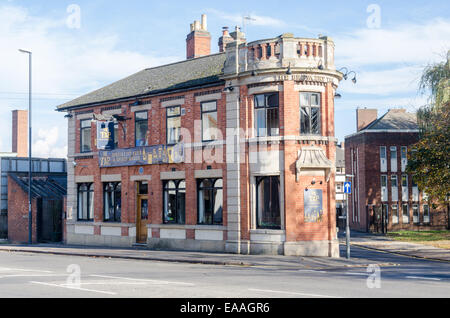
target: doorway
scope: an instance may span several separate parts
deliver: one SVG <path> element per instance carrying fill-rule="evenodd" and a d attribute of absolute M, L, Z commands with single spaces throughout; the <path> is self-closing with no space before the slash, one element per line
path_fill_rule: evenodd
<path fill-rule="evenodd" d="M 50 200 L 39 198 L 37 200 L 37 235 L 39 243 L 58 243 L 62 241 L 63 237 L 62 231 L 63 223 L 62 225 L 63 201 L 61 200 Z"/>
<path fill-rule="evenodd" d="M 148 213 L 149 209 L 148 198 L 148 182 L 137 182 L 137 203 L 136 226 L 136 243 L 141 244 L 146 244 L 148 236 L 148 227 L 147 229 L 148 221 Z"/>

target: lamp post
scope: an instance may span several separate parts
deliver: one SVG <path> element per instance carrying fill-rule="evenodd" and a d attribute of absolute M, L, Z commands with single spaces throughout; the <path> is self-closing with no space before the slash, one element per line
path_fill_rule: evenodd
<path fill-rule="evenodd" d="M 32 244 L 32 200 L 31 195 L 32 173 L 32 126 L 31 122 L 32 118 L 32 52 L 20 49 L 18 50 L 22 53 L 28 54 L 29 60 L 29 94 L 28 117 L 28 126 L 29 130 L 28 141 L 29 152 L 28 150 L 29 168 L 29 173 L 28 178 L 29 176 L 28 189 L 28 201 L 29 205 L 28 216 L 28 224 L 29 244 Z"/>

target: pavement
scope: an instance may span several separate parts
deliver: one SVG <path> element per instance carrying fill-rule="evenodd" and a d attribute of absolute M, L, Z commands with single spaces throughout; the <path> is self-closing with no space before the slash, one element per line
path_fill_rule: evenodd
<path fill-rule="evenodd" d="M 450 250 L 438 248 L 431 246 L 420 244 L 396 241 L 383 235 L 371 234 L 351 231 L 351 245 L 377 251 L 411 257 L 428 260 L 450 262 Z M 345 234 L 343 233 L 339 235 L 340 244 L 345 244 Z"/>
<path fill-rule="evenodd" d="M 12 252 L 33 253 L 100 258 L 129 259 L 134 260 L 183 263 L 234 266 L 282 267 L 288 269 L 306 269 L 319 270 L 364 267 L 375 264 L 381 267 L 394 266 L 398 264 L 362 258 L 354 258 L 347 260 L 344 255 L 338 259 L 319 257 L 303 257 L 260 255 L 243 255 L 197 252 L 185 251 L 165 251 L 136 248 L 117 248 L 73 246 L 58 244 L 15 245 L 2 241 L 0 245 L 0 252 Z M 389 253 L 421 259 L 450 262 L 450 251 L 433 247 L 410 243 L 397 242 L 380 235 L 352 232 L 351 245 L 380 252 Z M 340 233 L 339 237 L 341 245 L 345 244 L 344 233 Z"/>

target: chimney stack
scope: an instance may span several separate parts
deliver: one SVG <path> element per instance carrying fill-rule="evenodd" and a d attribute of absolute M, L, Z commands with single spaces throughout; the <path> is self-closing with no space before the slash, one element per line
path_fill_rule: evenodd
<path fill-rule="evenodd" d="M 28 157 L 28 110 L 13 110 L 12 113 L 12 152 L 17 154 L 18 157 Z"/>
<path fill-rule="evenodd" d="M 227 27 L 223 27 L 223 32 L 222 37 L 219 38 L 219 50 L 220 52 L 224 52 L 226 51 L 226 47 L 228 43 L 233 42 L 233 38 L 231 36 L 229 32 L 229 28 Z"/>
<path fill-rule="evenodd" d="M 212 54 L 211 53 L 211 36 L 207 29 L 207 15 L 203 14 L 200 21 L 194 21 L 194 23 L 190 25 L 190 33 L 187 37 L 186 44 L 187 42 L 187 59 L 191 59 Z"/>
<path fill-rule="evenodd" d="M 364 108 L 366 109 L 357 109 L 357 130 L 358 132 L 362 130 L 377 119 L 378 117 L 378 113 L 377 109 L 370 109 Z"/>

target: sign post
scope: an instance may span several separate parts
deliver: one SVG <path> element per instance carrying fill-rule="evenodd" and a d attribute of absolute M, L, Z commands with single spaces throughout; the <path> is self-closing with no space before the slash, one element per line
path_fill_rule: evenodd
<path fill-rule="evenodd" d="M 350 235 L 349 216 L 349 208 L 348 195 L 351 194 L 352 187 L 352 183 L 351 182 L 347 182 L 344 184 L 344 188 L 346 197 L 346 243 L 347 259 L 350 259 Z"/>

